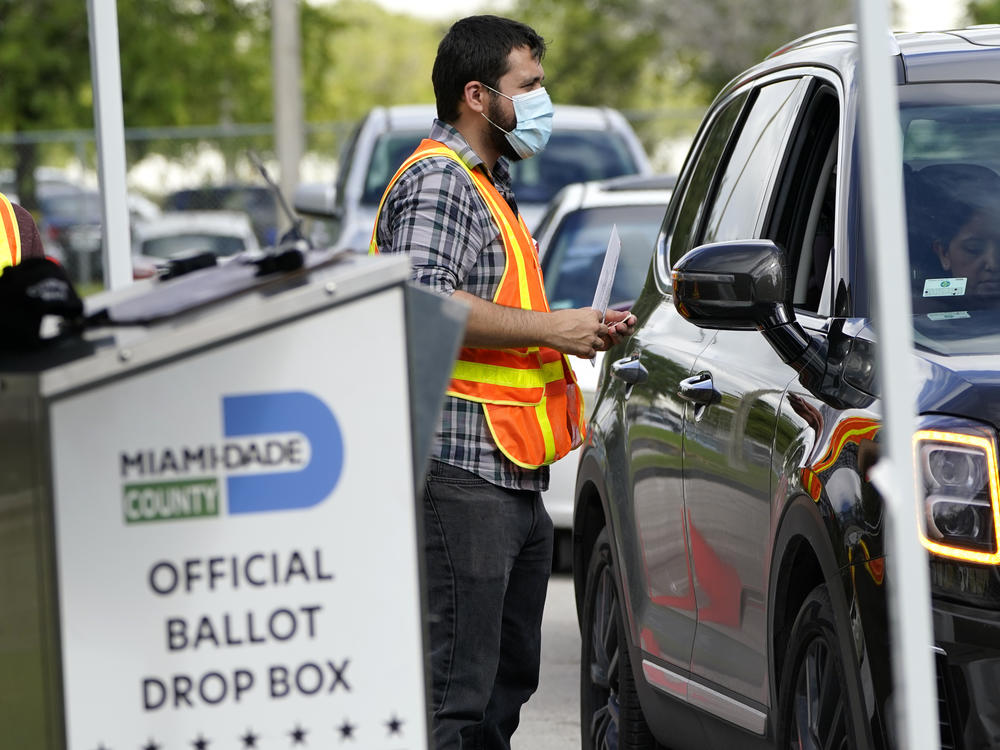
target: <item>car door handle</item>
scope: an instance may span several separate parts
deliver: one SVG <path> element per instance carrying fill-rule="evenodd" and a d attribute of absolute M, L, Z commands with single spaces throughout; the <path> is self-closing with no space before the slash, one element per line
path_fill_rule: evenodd
<path fill-rule="evenodd" d="M 648 370 L 642 365 L 639 354 L 634 354 L 618 360 L 611 365 L 612 374 L 626 383 L 632 385 L 643 383 L 648 379 Z"/>
<path fill-rule="evenodd" d="M 683 380 L 679 384 L 678 395 L 682 398 L 698 405 L 707 405 L 717 402 L 721 396 L 715 389 L 711 373 L 703 372 Z"/>

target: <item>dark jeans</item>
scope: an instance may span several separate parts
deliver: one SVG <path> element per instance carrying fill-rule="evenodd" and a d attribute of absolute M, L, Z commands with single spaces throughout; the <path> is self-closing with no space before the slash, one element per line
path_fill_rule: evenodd
<path fill-rule="evenodd" d="M 466 470 L 431 460 L 424 491 L 424 525 L 432 687 L 432 731 L 436 750 L 471 749 L 506 750 L 519 721 L 520 708 L 537 687 L 540 658 L 540 628 L 551 563 L 553 527 L 538 492 L 507 490 L 491 484 Z"/>

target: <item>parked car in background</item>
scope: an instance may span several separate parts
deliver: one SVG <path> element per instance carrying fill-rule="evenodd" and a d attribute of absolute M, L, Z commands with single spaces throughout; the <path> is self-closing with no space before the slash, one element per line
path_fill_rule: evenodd
<path fill-rule="evenodd" d="M 71 280 L 77 283 L 100 282 L 103 277 L 103 222 L 101 197 L 98 191 L 56 183 L 39 183 L 37 190 L 41 217 L 39 227 L 46 253 L 64 265 Z M 160 214 L 159 206 L 139 194 L 130 192 L 127 197 L 131 227 L 137 222 L 151 220 Z"/>
<path fill-rule="evenodd" d="M 72 178 L 62 169 L 44 166 L 35 168 L 34 174 L 37 197 L 51 196 L 63 193 L 75 193 L 85 189 L 82 183 Z M 9 169 L 0 169 L 0 190 L 11 202 L 20 204 L 21 200 L 17 190 L 15 170 Z"/>
<path fill-rule="evenodd" d="M 621 242 L 621 253 L 610 300 L 612 307 L 628 307 L 636 299 L 648 272 L 656 237 L 676 178 L 665 175 L 632 175 L 603 181 L 570 184 L 563 188 L 549 204 L 535 231 L 548 301 L 552 309 L 587 307 L 592 303 L 612 228 L 616 226 Z M 556 528 L 555 565 L 556 569 L 568 569 L 571 562 L 571 538 L 578 451 L 551 466 L 549 489 L 543 495 L 543 500 Z M 583 393 L 588 416 L 597 391 L 598 370 L 586 360 L 574 360 L 574 370 Z"/>
<path fill-rule="evenodd" d="M 269 187 L 263 185 L 243 184 L 227 184 L 221 185 L 182 189 L 169 194 L 164 200 L 163 207 L 165 211 L 242 211 L 249 217 L 260 246 L 274 246 L 278 239 L 278 215 L 279 211 L 275 195 Z"/>
<path fill-rule="evenodd" d="M 94 190 L 87 189 L 46 191 L 39 185 L 37 195 L 41 217 L 39 228 L 46 253 L 63 264 L 71 280 L 77 283 L 87 283 L 102 279 L 103 260 L 102 255 L 102 210 L 100 194 Z"/>
<path fill-rule="evenodd" d="M 915 350 L 909 362 L 878 362 L 867 254 L 860 216 L 873 202 L 863 194 L 857 124 L 859 90 L 857 33 L 845 26 L 800 39 L 737 78 L 718 95 L 696 137 L 658 234 L 652 270 L 633 309 L 638 319 L 635 335 L 606 354 L 588 442 L 580 459 L 574 527 L 574 579 L 582 634 L 582 748 L 725 747 L 891 748 L 898 745 L 887 597 L 896 562 L 886 556 L 885 504 L 868 473 L 879 457 L 882 416 L 875 367 L 917 379 L 914 530 L 928 553 L 935 643 L 926 645 L 936 665 L 941 748 L 996 747 L 1000 731 L 996 686 L 1000 677 L 1000 480 L 997 459 L 1000 424 L 1000 153 L 1000 27 L 893 36 L 908 222 Z"/>
<path fill-rule="evenodd" d="M 171 259 L 200 253 L 209 252 L 219 258 L 230 258 L 244 252 L 255 252 L 259 250 L 259 244 L 250 220 L 245 213 L 237 211 L 173 211 L 164 213 L 156 218 L 136 224 L 133 229 L 133 277 L 137 279 L 151 277 Z"/>
<path fill-rule="evenodd" d="M 339 159 L 338 174 L 334 185 L 303 185 L 298 189 L 294 203 L 298 213 L 329 219 L 313 222 L 313 240 L 316 244 L 367 252 L 379 200 L 397 168 L 428 133 L 436 114 L 433 104 L 374 108 L 360 123 L 345 144 Z M 556 105 L 553 121 L 553 133 L 545 150 L 539 155 L 512 165 L 512 181 L 519 209 L 530 229 L 534 229 L 545 206 L 560 188 L 570 183 L 652 172 L 647 155 L 627 120 L 616 110 L 605 108 Z"/>

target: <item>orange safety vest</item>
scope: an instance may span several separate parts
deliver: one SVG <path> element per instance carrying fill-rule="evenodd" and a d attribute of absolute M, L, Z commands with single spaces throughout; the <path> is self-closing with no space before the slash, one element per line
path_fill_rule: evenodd
<path fill-rule="evenodd" d="M 459 353 L 446 394 L 482 404 L 488 425 L 497 447 L 515 464 L 532 469 L 552 463 L 580 445 L 586 432 L 582 395 L 567 356 L 545 346 L 501 350 L 463 347 Z M 392 187 L 405 170 L 421 159 L 436 157 L 450 158 L 464 168 L 485 203 L 498 227 L 504 244 L 506 259 L 502 277 L 492 301 L 499 305 L 535 311 L 549 311 L 534 242 L 520 215 L 516 216 L 485 174 L 470 169 L 453 150 L 439 142 L 425 139 L 397 171 L 387 187 L 379 205 L 369 249 L 370 254 L 378 254 L 376 231 L 382 207 Z"/>
<path fill-rule="evenodd" d="M 0 193 L 0 273 L 5 267 L 16 265 L 21 260 L 21 242 L 18 222 L 11 203 L 6 196 Z"/>

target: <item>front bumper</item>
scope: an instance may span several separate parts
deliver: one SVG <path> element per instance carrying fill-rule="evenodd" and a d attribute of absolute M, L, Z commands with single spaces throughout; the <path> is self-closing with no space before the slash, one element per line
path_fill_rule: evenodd
<path fill-rule="evenodd" d="M 954 747 L 966 750 L 1000 747 L 1000 612 L 935 600 L 933 610 L 934 633 L 937 644 L 938 702 L 940 716 L 942 748 Z"/>

